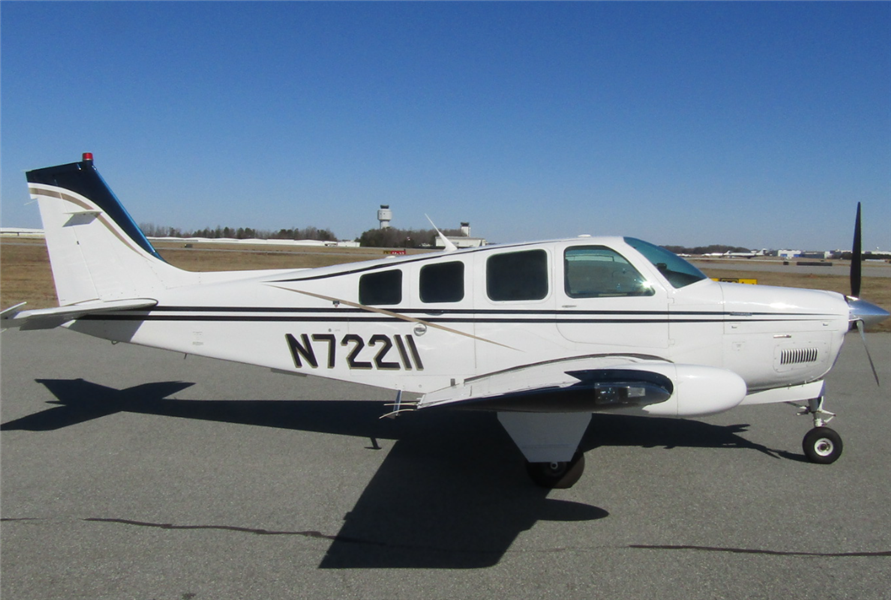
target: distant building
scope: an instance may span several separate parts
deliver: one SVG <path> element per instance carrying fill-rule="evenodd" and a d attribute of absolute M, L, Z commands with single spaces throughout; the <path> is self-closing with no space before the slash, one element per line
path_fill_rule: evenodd
<path fill-rule="evenodd" d="M 390 227 L 390 222 L 392 219 L 392 212 L 389 207 L 389 205 L 380 205 L 380 208 L 377 213 L 377 217 L 379 221 L 380 225 L 380 229 L 385 229 Z"/>
<path fill-rule="evenodd" d="M 477 238 L 471 237 L 470 222 L 462 222 L 460 228 L 462 235 L 458 236 L 446 236 L 448 240 L 452 242 L 457 248 L 470 248 L 479 247 L 487 245 L 487 242 L 485 238 Z M 436 248 L 444 248 L 445 244 L 440 236 L 436 236 Z"/>
<path fill-rule="evenodd" d="M 778 256 L 784 259 L 789 259 L 801 256 L 802 252 L 801 250 L 778 250 Z"/>
<path fill-rule="evenodd" d="M 827 251 L 807 251 L 799 253 L 799 258 L 814 259 L 826 259 L 831 257 L 832 253 Z"/>

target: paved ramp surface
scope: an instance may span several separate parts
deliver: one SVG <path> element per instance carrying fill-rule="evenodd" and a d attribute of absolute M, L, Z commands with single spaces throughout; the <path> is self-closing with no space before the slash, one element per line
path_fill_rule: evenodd
<path fill-rule="evenodd" d="M 835 372 L 830 376 L 827 408 L 840 414 L 832 424 L 844 437 L 845 453 L 833 466 L 804 463 L 799 442 L 811 423 L 788 406 L 748 407 L 696 421 L 596 416 L 584 441 L 588 470 L 575 488 L 547 493 L 527 481 L 519 454 L 492 415 L 427 411 L 382 421 L 377 418 L 393 395 L 370 388 L 277 374 L 261 369 L 100 341 L 56 329 L 48 332 L 4 332 L 2 339 L 2 597 L 43 599 L 446 598 L 888 598 L 891 568 L 891 335 L 868 336 L 885 388 L 875 388 L 859 339 L 851 335 Z"/>

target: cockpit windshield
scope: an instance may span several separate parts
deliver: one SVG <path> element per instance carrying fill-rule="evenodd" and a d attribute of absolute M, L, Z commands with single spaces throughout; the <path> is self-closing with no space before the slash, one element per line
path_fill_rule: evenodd
<path fill-rule="evenodd" d="M 673 253 L 663 248 L 635 238 L 625 237 L 624 241 L 634 248 L 650 261 L 669 282 L 674 288 L 680 288 L 708 278 L 707 276 L 690 263 Z"/>

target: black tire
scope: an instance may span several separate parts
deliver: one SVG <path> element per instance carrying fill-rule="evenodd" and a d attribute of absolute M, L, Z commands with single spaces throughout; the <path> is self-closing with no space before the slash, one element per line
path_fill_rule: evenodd
<path fill-rule="evenodd" d="M 529 476 L 539 486 L 550 489 L 566 489 L 572 487 L 581 477 L 584 472 L 585 460 L 583 453 L 577 452 L 569 462 L 543 463 L 526 462 L 526 466 Z"/>
<path fill-rule="evenodd" d="M 812 462 L 820 464 L 830 464 L 834 462 L 841 456 L 843 448 L 842 440 L 837 432 L 827 427 L 815 427 L 808 432 L 804 437 L 802 446 L 806 457 Z"/>

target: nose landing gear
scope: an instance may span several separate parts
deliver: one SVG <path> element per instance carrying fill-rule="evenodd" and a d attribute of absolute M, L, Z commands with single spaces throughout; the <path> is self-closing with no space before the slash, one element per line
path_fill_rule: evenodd
<path fill-rule="evenodd" d="M 815 399 L 808 400 L 808 406 L 803 408 L 800 415 L 813 415 L 814 427 L 804 436 L 802 447 L 805 455 L 811 462 L 819 464 L 832 464 L 842 455 L 843 445 L 840 435 L 835 431 L 825 426 L 836 414 L 823 410 L 823 396 Z"/>
<path fill-rule="evenodd" d="M 804 453 L 811 462 L 822 464 L 830 464 L 836 461 L 842 453 L 843 445 L 841 438 L 837 432 L 824 426 L 811 429 L 804 437 L 802 445 Z"/>

